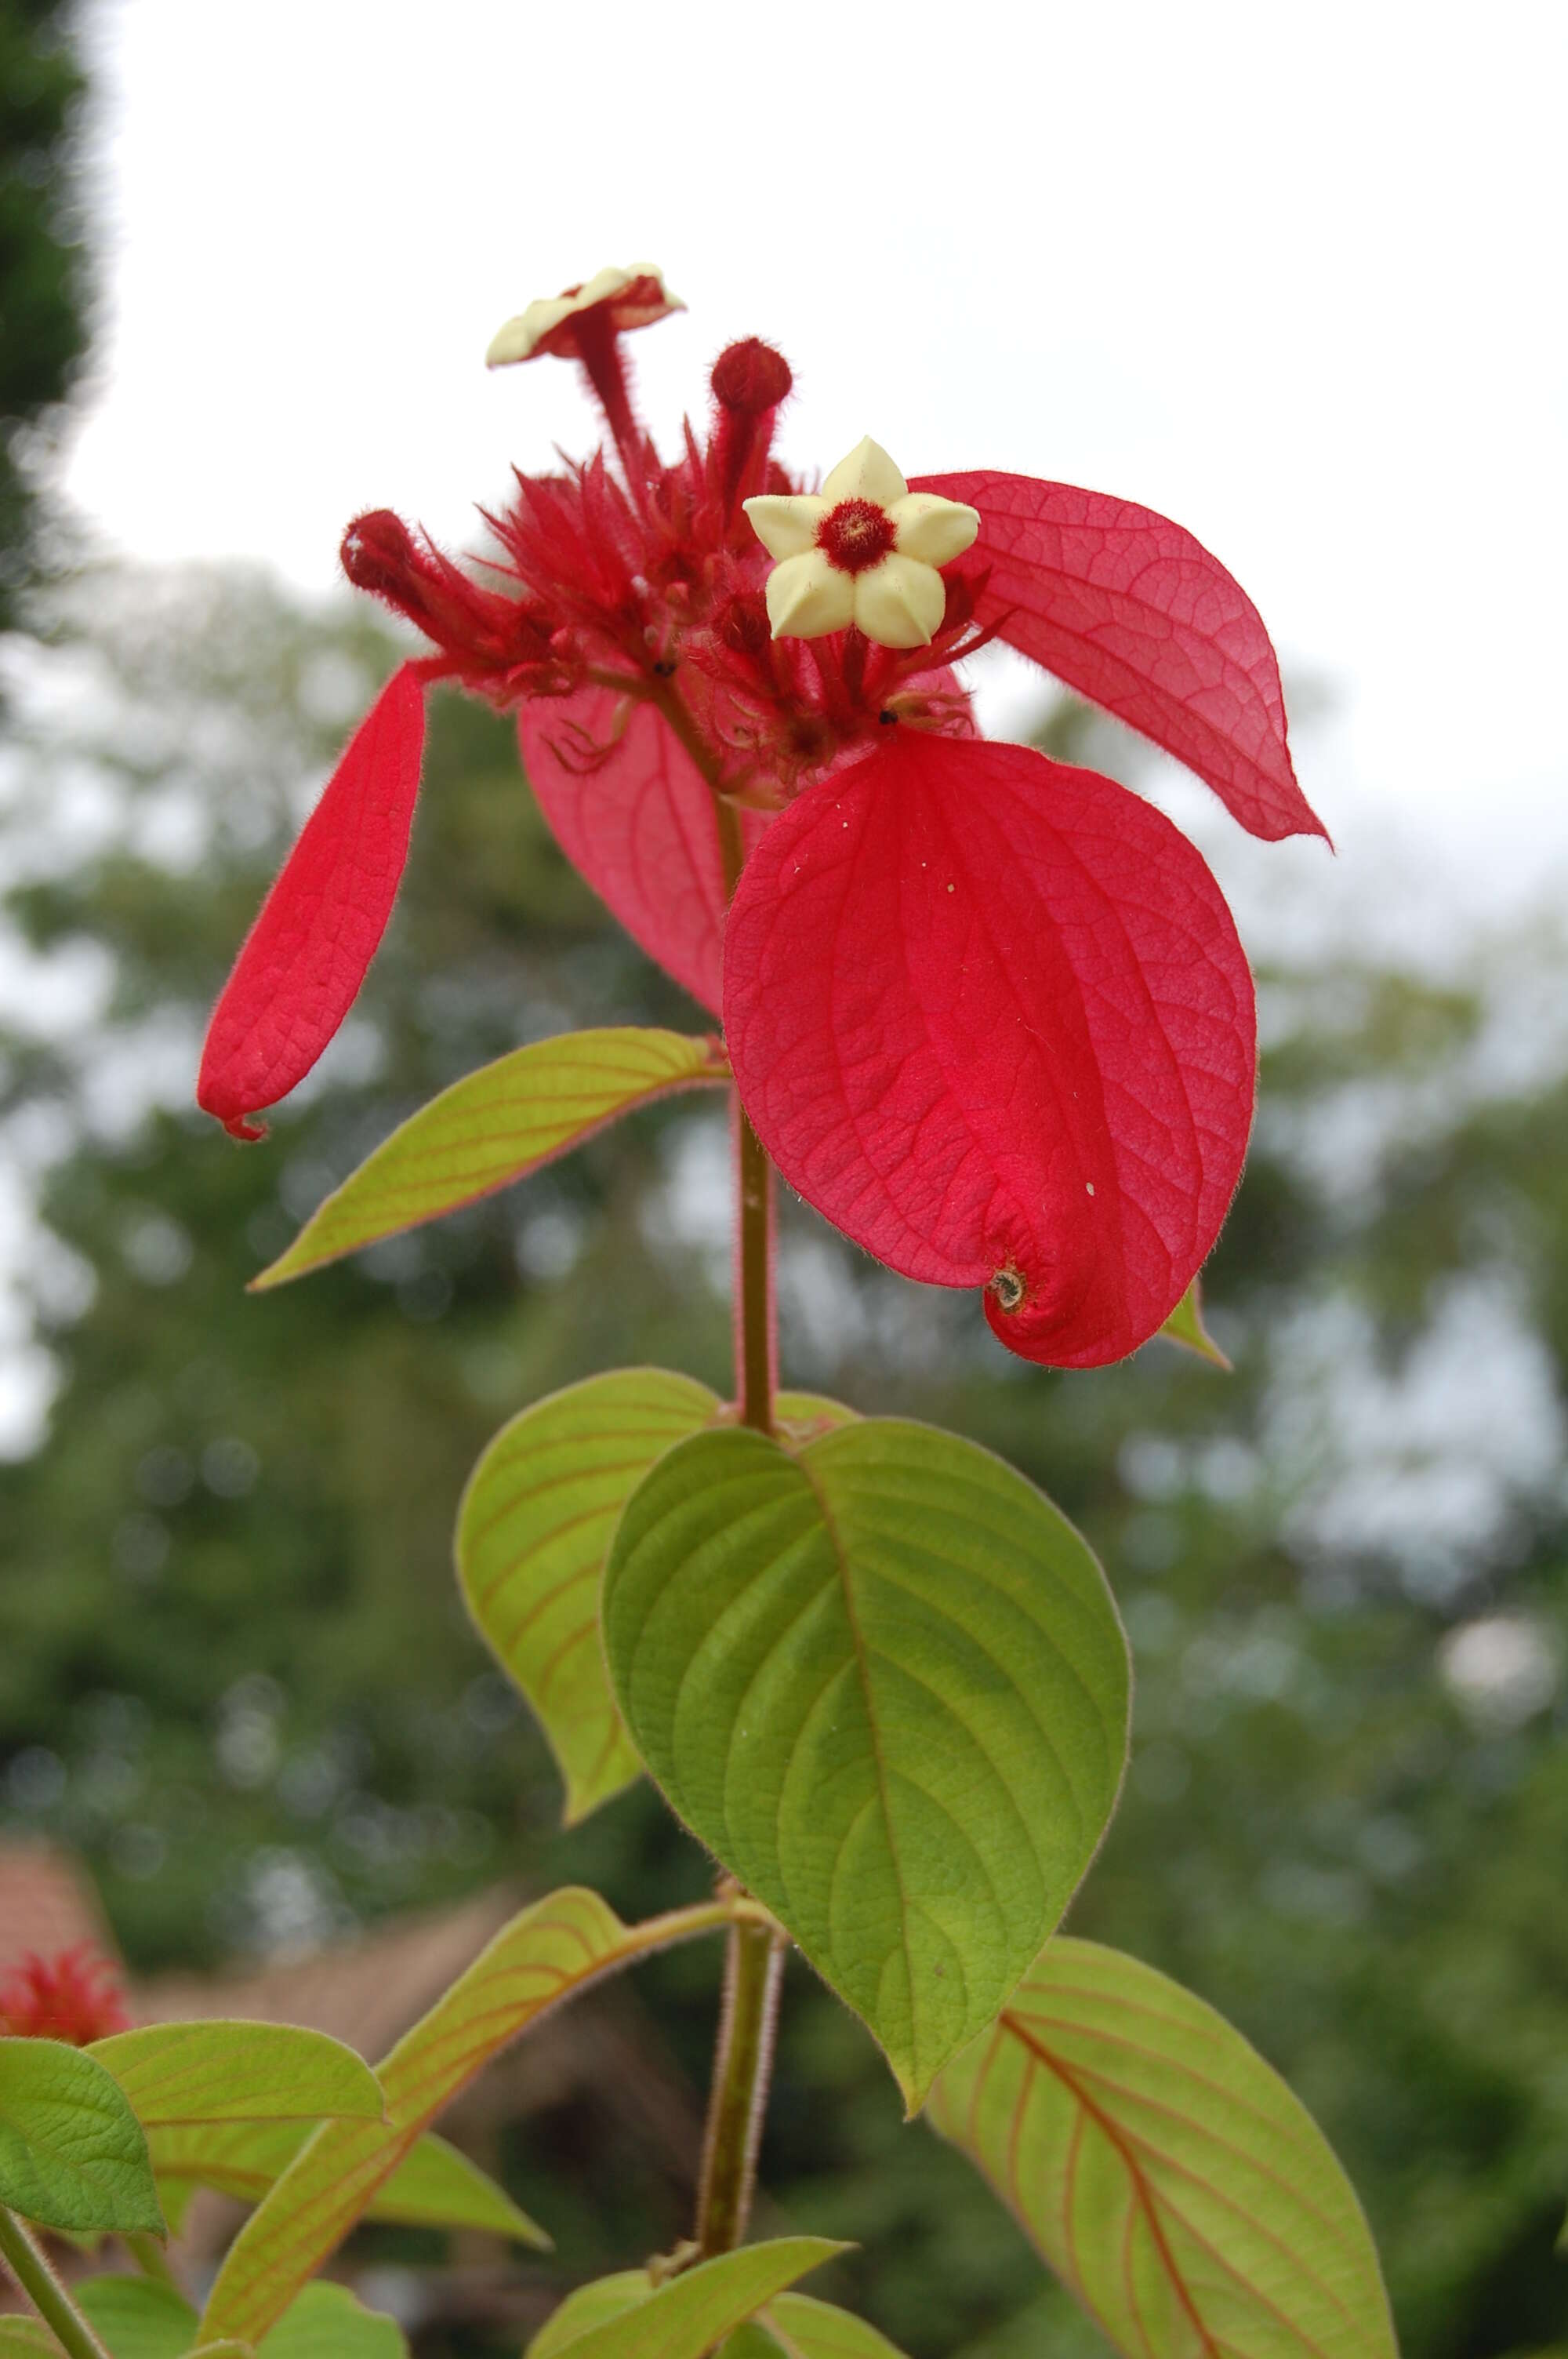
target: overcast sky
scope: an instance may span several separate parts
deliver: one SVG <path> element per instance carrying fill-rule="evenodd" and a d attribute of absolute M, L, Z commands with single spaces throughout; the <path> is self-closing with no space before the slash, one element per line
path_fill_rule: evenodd
<path fill-rule="evenodd" d="M 1563 296 L 1564 27 L 1562 0 L 1475 7 L 1322 0 L 887 7 L 829 0 L 751 10 L 723 0 L 589 9 L 515 0 L 279 0 L 243 13 L 206 0 L 122 0 L 96 16 L 108 314 L 92 407 L 72 456 L 70 487 L 114 542 L 141 556 L 258 556 L 307 587 L 329 582 L 343 523 L 361 507 L 390 504 L 460 544 L 507 469 L 588 447 L 593 423 L 569 371 L 552 363 L 487 375 L 481 354 L 503 317 L 610 261 L 656 260 L 691 310 L 634 342 L 654 420 L 670 432 L 723 341 L 753 331 L 779 340 L 798 371 L 785 455 L 826 468 L 868 430 L 911 473 L 988 463 L 1125 494 L 1180 519 L 1232 568 L 1260 604 L 1287 663 L 1337 690 L 1343 722 L 1307 749 L 1307 783 L 1345 849 L 1361 809 L 1388 798 L 1461 841 L 1501 828 L 1510 862 L 1568 853 L 1561 721 L 1568 532 L 1568 336 Z"/>

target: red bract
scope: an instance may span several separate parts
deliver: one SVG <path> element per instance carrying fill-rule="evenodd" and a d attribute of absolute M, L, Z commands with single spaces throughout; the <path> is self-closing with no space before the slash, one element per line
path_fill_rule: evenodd
<path fill-rule="evenodd" d="M 419 778 L 424 736 L 423 694 L 415 668 L 406 664 L 394 675 L 351 740 L 239 952 L 209 1027 L 198 1083 L 198 1103 L 241 1139 L 265 1135 L 250 1117 L 284 1096 L 312 1067 L 349 1011 L 387 923 L 404 868 Z"/>
<path fill-rule="evenodd" d="M 524 766 L 538 801 L 562 848 L 642 947 L 706 1007 L 719 1013 L 727 893 L 711 792 L 689 756 L 653 708 L 630 707 L 611 690 L 589 687 L 565 701 L 524 705 L 517 722 Z M 764 822 L 762 814 L 736 813 L 744 841 L 754 841 Z"/>
<path fill-rule="evenodd" d="M 661 458 L 631 401 L 619 340 L 672 305 L 655 272 L 612 270 L 510 322 L 492 357 L 568 352 L 584 367 L 610 426 L 610 450 L 517 485 L 491 524 L 495 553 L 478 566 L 449 558 L 385 509 L 362 516 L 344 538 L 344 570 L 424 633 L 432 651 L 398 673 L 350 748 L 257 922 L 213 1019 L 199 1096 L 238 1136 L 307 1071 L 343 1017 L 387 919 L 406 852 L 419 763 L 421 684 L 443 679 L 516 716 L 527 772 L 561 846 L 643 947 L 708 1008 L 724 1007 L 741 1098 L 785 1175 L 851 1237 L 912 1277 L 986 1289 L 987 1317 L 1010 1349 L 1054 1364 L 1087 1366 L 1128 1352 L 1163 1323 L 1212 1244 L 1240 1169 L 1254 1093 L 1250 982 L 1223 901 L 1196 852 L 1154 810 L 1110 783 L 1016 748 L 979 745 L 956 665 L 1000 636 L 1191 766 L 1256 834 L 1323 832 L 1293 779 L 1276 660 L 1256 611 L 1224 569 L 1176 525 L 1105 496 L 993 472 L 905 479 L 869 438 L 810 493 L 772 454 L 789 364 L 754 337 L 719 356 L 707 440 L 687 427 L 676 459 Z"/>
<path fill-rule="evenodd" d="M 1124 1356 L 1164 1323 L 1214 1242 L 1241 1170 L 1254 1096 L 1255 1032 L 1249 971 L 1218 888 L 1195 849 L 1159 812 L 1106 779 L 1010 745 L 945 745 L 908 734 L 801 798 L 749 861 L 731 913 L 726 948 L 725 1035 L 741 1094 L 759 1136 L 789 1182 L 876 1258 L 918 1280 L 987 1289 L 987 1317 L 1010 1349 L 1055 1365 L 1088 1366 Z"/>
<path fill-rule="evenodd" d="M 84 1947 L 75 1947 L 47 1959 L 28 1953 L 0 1989 L 0 2035 L 48 2038 L 81 2047 L 129 2027 L 114 1967 Z"/>
<path fill-rule="evenodd" d="M 1132 726 L 1205 778 L 1248 832 L 1271 841 L 1300 832 L 1327 836 L 1293 777 L 1278 662 L 1260 617 L 1236 581 L 1188 532 L 1151 510 L 1098 493 L 992 471 L 912 478 L 912 487 L 970 505 L 981 514 L 981 532 L 964 569 L 976 578 L 976 612 L 999 636 L 1085 697 Z"/>

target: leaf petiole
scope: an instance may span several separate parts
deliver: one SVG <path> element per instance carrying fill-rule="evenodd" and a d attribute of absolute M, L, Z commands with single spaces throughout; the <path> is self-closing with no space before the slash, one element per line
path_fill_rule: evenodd
<path fill-rule="evenodd" d="M 0 2252 L 17 2283 L 70 2359 L 112 2359 L 83 2314 L 73 2304 L 43 2252 L 22 2221 L 5 2206 L 0 2203 Z"/>

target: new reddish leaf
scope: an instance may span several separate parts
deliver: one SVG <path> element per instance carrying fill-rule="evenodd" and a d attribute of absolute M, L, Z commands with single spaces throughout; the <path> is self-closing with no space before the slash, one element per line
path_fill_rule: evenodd
<path fill-rule="evenodd" d="M 1270 841 L 1297 833 L 1327 834 L 1300 790 L 1291 760 L 1278 663 L 1261 617 L 1232 576 L 1186 530 L 1145 507 L 1112 496 L 1010 473 L 980 471 L 913 478 L 911 488 L 969 504 L 982 515 L 981 534 L 959 570 L 971 578 L 990 570 L 977 603 L 977 619 L 1079 693 L 1135 728 L 1206 779 L 1245 829 Z"/>
<path fill-rule="evenodd" d="M 518 733 L 526 773 L 542 810 L 564 852 L 644 951 L 703 1005 L 717 1014 L 721 999 L 721 961 L 726 897 L 713 796 L 692 761 L 658 713 L 646 704 L 626 707 L 613 690 L 591 687 L 568 698 L 530 701 L 519 712 Z M 745 842 L 754 842 L 767 821 L 759 813 L 740 814 Z"/>
<path fill-rule="evenodd" d="M 757 1132 L 789 1182 L 856 1242 L 907 1277 L 953 1287 L 987 1287 L 986 1315 L 1009 1348 L 1048 1364 L 1090 1366 L 1125 1356 L 1169 1318 L 1213 1244 L 1241 1170 L 1255 1094 L 1255 1023 L 1250 974 L 1219 889 L 1193 845 L 1152 807 L 1106 779 L 1013 745 L 955 742 L 903 731 L 886 747 L 815 788 L 773 825 L 745 867 L 726 940 L 726 1034 L 736 1082 Z"/>
<path fill-rule="evenodd" d="M 310 1070 L 343 1022 L 388 922 L 406 857 L 424 746 L 424 700 L 415 667 L 406 663 L 395 673 L 356 731 L 246 938 L 210 1025 L 199 1077 L 197 1102 L 236 1136 L 254 1140 L 265 1134 L 249 1117 L 284 1097 Z"/>

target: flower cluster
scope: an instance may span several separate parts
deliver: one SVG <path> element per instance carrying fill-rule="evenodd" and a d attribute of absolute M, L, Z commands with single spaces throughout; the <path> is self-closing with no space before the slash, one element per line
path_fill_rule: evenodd
<path fill-rule="evenodd" d="M 384 509 L 359 518 L 342 542 L 346 573 L 416 626 L 431 650 L 400 668 L 353 738 L 249 937 L 212 1019 L 198 1097 L 238 1137 L 305 1074 L 344 1017 L 388 919 L 406 856 L 422 755 L 424 690 L 446 679 L 516 716 L 526 774 L 565 851 L 644 948 L 722 1020 L 741 1101 L 784 1178 L 849 1236 L 913 1278 L 984 1290 L 987 1318 L 1009 1348 L 1052 1364 L 1088 1365 L 1124 1355 L 1162 1324 L 1212 1245 L 1241 1169 L 1255 1095 L 1251 980 L 1223 898 L 1195 849 L 1153 809 L 1116 784 L 1018 746 L 979 743 L 957 666 L 993 636 L 1011 645 L 1197 771 L 1253 834 L 1323 833 L 1292 774 L 1277 663 L 1259 614 L 1227 571 L 1182 527 L 1118 498 L 993 471 L 906 478 L 869 438 L 814 489 L 785 472 L 773 444 L 793 375 L 780 353 L 754 337 L 728 347 L 711 371 L 709 424 L 666 461 L 636 415 L 621 341 L 680 307 L 645 264 L 531 305 L 492 344 L 492 365 L 564 356 L 583 367 L 609 426 L 608 448 L 553 476 L 517 476 L 486 560 L 459 563 Z"/>
<path fill-rule="evenodd" d="M 0 1986 L 0 2036 L 44 2037 L 81 2048 L 129 2027 L 114 1968 L 82 1944 L 46 1958 L 29 1953 Z"/>

